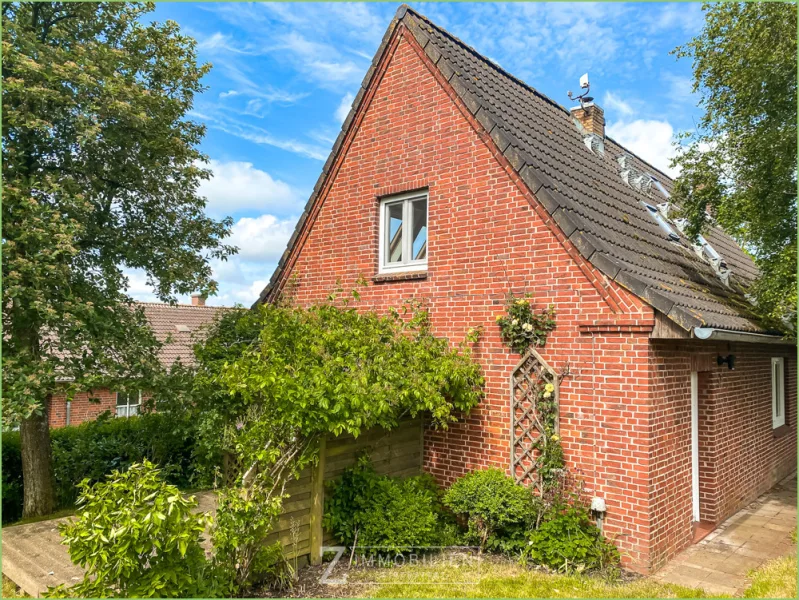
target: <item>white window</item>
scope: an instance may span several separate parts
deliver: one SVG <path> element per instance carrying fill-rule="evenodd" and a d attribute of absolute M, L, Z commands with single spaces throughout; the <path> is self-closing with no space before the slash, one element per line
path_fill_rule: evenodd
<path fill-rule="evenodd" d="M 379 273 L 385 273 L 422 270 L 427 268 L 428 197 L 426 192 L 414 192 L 382 199 L 380 206 L 380 226 Z"/>
<path fill-rule="evenodd" d="M 773 428 L 776 428 L 785 425 L 785 396 L 784 383 L 785 379 L 784 374 L 784 358 L 778 357 L 772 357 L 772 406 Z"/>
<path fill-rule="evenodd" d="M 138 415 L 141 402 L 141 391 L 136 392 L 117 392 L 116 396 L 117 400 L 116 405 L 116 417 L 122 417 L 124 418 Z"/>

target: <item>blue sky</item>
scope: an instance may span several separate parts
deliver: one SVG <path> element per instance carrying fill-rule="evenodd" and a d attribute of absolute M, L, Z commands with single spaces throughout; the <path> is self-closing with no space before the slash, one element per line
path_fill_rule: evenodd
<path fill-rule="evenodd" d="M 251 304 L 270 277 L 290 235 L 382 37 L 399 3 L 161 3 L 149 17 L 155 21 L 173 20 L 197 40 L 200 60 L 214 65 L 204 81 L 209 88 L 196 102 L 191 117 L 209 127 L 201 149 L 210 157 L 214 178 L 201 188 L 208 201 L 207 212 L 215 217 L 232 216 L 235 223 L 231 241 L 241 252 L 226 263 L 213 265 L 221 292 L 208 304 Z M 410 3 L 417 10 L 551 98 L 568 107 L 567 89 L 577 90 L 580 74 L 590 72 L 592 94 L 605 111 L 607 134 L 661 168 L 667 169 L 673 134 L 693 127 L 700 114 L 691 90 L 691 64 L 686 58 L 679 61 L 669 52 L 701 31 L 703 15 L 699 4 L 649 3 L 537 3 Z M 130 294 L 141 300 L 153 300 L 142 273 L 130 273 Z"/>

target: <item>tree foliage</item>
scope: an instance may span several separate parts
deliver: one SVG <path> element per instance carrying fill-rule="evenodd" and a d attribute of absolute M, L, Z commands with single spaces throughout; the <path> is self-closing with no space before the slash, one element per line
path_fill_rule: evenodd
<path fill-rule="evenodd" d="M 127 294 L 126 268 L 142 269 L 161 300 L 174 300 L 175 294 L 215 290 L 209 260 L 227 258 L 235 249 L 221 243 L 230 230 L 231 220 L 215 221 L 204 215 L 205 199 L 198 195 L 198 186 L 210 173 L 198 164 L 206 158 L 197 149 L 205 128 L 186 118 L 209 65 L 198 65 L 194 40 L 182 34 L 174 22 L 147 24 L 143 18 L 153 4 L 39 2 L 2 5 L 2 142 L 4 192 L 2 207 L 3 342 L 3 418 L 6 424 L 21 423 L 27 510 L 40 513 L 52 507 L 47 487 L 49 443 L 44 415 L 48 397 L 61 388 L 69 394 L 106 385 L 145 379 L 154 386 L 159 373 L 158 346 L 143 316 Z M 28 504 L 32 494 L 44 497 L 42 502 Z"/>
<path fill-rule="evenodd" d="M 137 376 L 150 363 L 154 342 L 141 312 L 130 307 L 123 267 L 144 269 L 161 300 L 172 300 L 175 293 L 215 289 L 208 258 L 225 258 L 233 250 L 220 242 L 229 232 L 230 221 L 215 222 L 204 215 L 205 199 L 197 194 L 198 184 L 210 174 L 196 163 L 204 158 L 197 149 L 205 128 L 185 118 L 202 86 L 200 80 L 210 66 L 197 64 L 194 40 L 181 34 L 175 22 L 145 25 L 140 19 L 153 5 L 105 3 L 22 3 L 3 5 L 3 296 L 4 416 L 12 422 L 42 409 L 42 401 L 55 390 L 56 379 L 72 379 L 71 389 L 92 389 L 100 378 Z"/>
<path fill-rule="evenodd" d="M 676 49 L 677 56 L 693 59 L 693 89 L 701 94 L 700 106 L 705 110 L 696 131 L 685 135 L 685 142 L 673 164 L 682 168 L 674 189 L 673 199 L 681 206 L 681 214 L 689 220 L 688 234 L 695 236 L 710 224 L 707 208 L 721 227 L 734 236 L 755 259 L 763 274 L 751 290 L 766 324 L 785 330 L 784 319 L 793 324 L 796 315 L 797 151 L 797 11 L 795 3 L 717 3 L 704 5 L 705 24 L 702 32 L 689 43 Z"/>

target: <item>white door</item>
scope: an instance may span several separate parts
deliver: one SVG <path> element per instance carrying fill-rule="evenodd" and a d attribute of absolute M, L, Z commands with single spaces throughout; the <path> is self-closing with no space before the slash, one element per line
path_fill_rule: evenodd
<path fill-rule="evenodd" d="M 692 370 L 691 375 L 691 450 L 692 514 L 694 522 L 699 522 L 700 518 L 699 511 L 699 457 L 698 414 L 698 373 Z"/>

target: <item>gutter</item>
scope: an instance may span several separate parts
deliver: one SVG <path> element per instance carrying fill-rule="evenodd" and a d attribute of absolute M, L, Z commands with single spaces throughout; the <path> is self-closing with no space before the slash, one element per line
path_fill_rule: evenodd
<path fill-rule="evenodd" d="M 756 333 L 740 332 L 712 328 L 694 327 L 691 332 L 693 338 L 702 340 L 721 341 L 752 343 L 760 343 L 786 345 L 795 345 L 797 341 L 784 338 L 780 336 Z"/>

